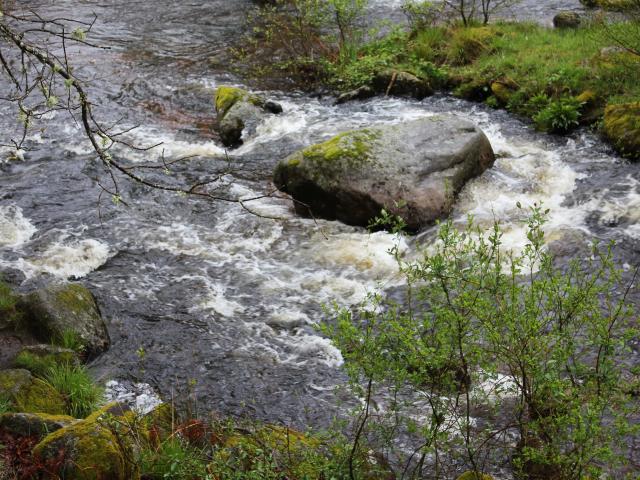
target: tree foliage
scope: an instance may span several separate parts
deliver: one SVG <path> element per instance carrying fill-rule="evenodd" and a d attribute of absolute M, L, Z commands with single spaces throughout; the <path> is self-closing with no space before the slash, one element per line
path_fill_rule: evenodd
<path fill-rule="evenodd" d="M 519 478 L 593 479 L 622 459 L 624 437 L 632 431 L 626 416 L 632 405 L 633 377 L 623 365 L 631 341 L 638 333 L 631 325 L 633 312 L 626 300 L 630 288 L 621 285 L 621 271 L 614 266 L 611 246 L 600 248 L 595 244 L 585 262 L 574 260 L 564 267 L 557 267 L 546 246 L 544 233 L 545 211 L 535 206 L 528 220 L 526 245 L 521 253 L 503 252 L 501 227 L 496 223 L 491 231 L 483 231 L 470 220 L 466 230 L 458 231 L 451 222 L 441 224 L 435 245 L 426 249 L 418 261 L 404 261 L 395 253 L 407 285 L 407 296 L 401 303 L 375 294 L 360 309 L 338 309 L 334 324 L 323 327 L 342 352 L 352 388 L 364 401 L 356 420 L 354 446 L 366 439 L 405 463 L 403 477 L 422 478 L 427 472 L 436 478 L 453 478 L 461 466 L 474 472 L 489 472 L 508 458 Z M 393 448 L 401 443 L 401 452 Z"/>

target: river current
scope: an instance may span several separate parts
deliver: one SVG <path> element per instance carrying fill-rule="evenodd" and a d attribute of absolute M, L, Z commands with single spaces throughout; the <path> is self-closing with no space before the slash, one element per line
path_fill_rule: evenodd
<path fill-rule="evenodd" d="M 37 127 L 30 134 L 24 160 L 0 164 L 0 270 L 24 291 L 56 279 L 77 279 L 94 291 L 108 324 L 113 347 L 91 365 L 99 379 L 148 383 L 166 399 L 191 390 L 201 411 L 214 409 L 229 414 L 246 414 L 299 426 L 327 424 L 344 395 L 334 387 L 343 383 L 340 354 L 313 326 L 326 317 L 322 305 L 355 305 L 370 292 L 392 289 L 401 283 L 388 251 L 399 239 L 385 232 L 372 233 L 335 222 L 299 218 L 287 199 L 267 198 L 250 204 L 258 212 L 281 220 L 262 219 L 233 204 L 206 202 L 122 184 L 131 206 L 116 206 L 105 200 L 98 209 L 99 190 L 90 177 L 94 169 L 89 146 L 74 123 L 61 115 Z M 206 176 L 230 162 L 232 173 L 223 178 L 229 192 L 248 199 L 272 191 L 271 173 L 276 162 L 297 149 L 359 126 L 399 122 L 447 111 L 473 120 L 485 131 L 498 155 L 497 165 L 463 188 L 453 214 L 460 223 L 470 214 L 487 226 L 497 218 L 506 229 L 505 247 L 519 249 L 525 242 L 522 215 L 515 205 L 541 202 L 551 210 L 546 232 L 560 258 L 582 253 L 590 239 L 616 240 L 618 258 L 628 271 L 640 261 L 640 165 L 621 160 L 591 132 L 584 130 L 565 138 L 539 134 L 529 124 L 502 112 L 442 95 L 419 101 L 382 98 L 336 106 L 333 99 L 275 90 L 260 92 L 282 104 L 285 113 L 264 120 L 256 136 L 227 157 L 209 127 L 215 114 L 211 95 L 220 84 L 248 85 L 232 74 L 226 49 L 242 35 L 249 1 L 154 1 L 36 0 L 27 2 L 47 15 L 98 19 L 90 38 L 112 48 L 105 50 L 82 48 L 71 52 L 85 77 L 89 77 L 97 114 L 107 122 L 120 119 L 124 126 L 140 125 L 130 138 L 143 146 L 163 142 L 155 151 L 128 153 L 129 162 L 157 161 L 161 151 L 168 157 L 195 156 L 176 169 L 174 176 L 187 182 Z M 548 2 L 526 1 L 515 14 L 547 23 L 558 9 L 579 9 L 578 0 L 556 0 Z M 378 1 L 371 15 L 398 17 L 399 1 Z M 0 129 L 15 131 L 15 111 L 3 105 Z M 409 257 L 430 231 L 416 237 L 400 240 L 400 247 Z"/>

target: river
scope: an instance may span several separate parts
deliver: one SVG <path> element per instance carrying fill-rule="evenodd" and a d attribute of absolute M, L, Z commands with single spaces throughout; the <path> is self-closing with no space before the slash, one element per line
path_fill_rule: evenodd
<path fill-rule="evenodd" d="M 357 305 L 370 291 L 382 291 L 399 285 L 395 263 L 386 251 L 398 240 L 388 233 L 374 233 L 335 222 L 297 218 L 288 200 L 271 198 L 251 204 L 260 213 L 283 218 L 279 222 L 252 215 L 237 205 L 205 202 L 122 183 L 130 207 L 103 202 L 98 209 L 99 189 L 90 178 L 95 169 L 87 143 L 74 123 L 61 115 L 32 130 L 25 161 L 0 164 L 0 269 L 24 291 L 55 279 L 77 279 L 94 291 L 108 324 L 113 347 L 92 364 L 92 370 L 100 379 L 148 383 L 166 399 L 191 391 L 200 411 L 215 410 L 301 426 L 327 424 L 346 395 L 335 387 L 343 383 L 340 354 L 313 326 L 326 317 L 322 305 Z M 272 90 L 262 93 L 284 105 L 284 113 L 260 124 L 257 137 L 230 153 L 233 174 L 225 177 L 230 193 L 248 198 L 271 191 L 271 173 L 277 161 L 297 149 L 354 127 L 395 122 L 449 111 L 474 121 L 485 131 L 499 157 L 494 167 L 464 187 L 453 216 L 462 222 L 469 213 L 488 226 L 496 217 L 504 224 L 507 247 L 520 248 L 525 239 L 517 202 L 527 205 L 541 201 L 552 210 L 546 231 L 558 256 L 570 258 L 593 238 L 618 241 L 617 255 L 628 271 L 640 261 L 640 165 L 623 161 L 586 129 L 567 137 L 544 135 L 507 113 L 441 95 L 420 101 L 380 98 L 335 107 L 332 98 L 314 98 L 301 93 Z M 160 150 L 128 154 L 131 162 L 157 160 L 162 148 L 167 156 L 197 156 L 176 169 L 174 176 L 187 182 L 210 174 L 227 163 L 224 151 L 211 132 L 213 91 L 219 84 L 248 84 L 232 74 L 226 49 L 242 36 L 249 1 L 154 1 L 36 0 L 27 2 L 46 14 L 87 19 L 95 12 L 98 19 L 90 38 L 111 49 L 75 48 L 71 53 L 83 76 L 90 77 L 96 113 L 107 122 L 119 120 L 125 126 L 140 125 L 130 139 L 144 145 L 164 142 Z M 559 0 L 550 2 L 526 1 L 515 14 L 548 23 L 558 9 L 579 9 L 578 0 Z M 399 2 L 378 1 L 372 14 L 398 17 Z M 2 105 L 0 129 L 15 130 L 15 111 Z M 426 233 L 401 241 L 401 248 L 410 256 Z"/>

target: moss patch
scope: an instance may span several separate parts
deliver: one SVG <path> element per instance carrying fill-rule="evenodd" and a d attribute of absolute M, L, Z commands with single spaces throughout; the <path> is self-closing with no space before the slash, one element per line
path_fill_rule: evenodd
<path fill-rule="evenodd" d="M 640 102 L 608 106 L 605 110 L 604 119 L 604 133 L 614 146 L 622 155 L 632 159 L 640 159 Z"/>
<path fill-rule="evenodd" d="M 61 415 L 66 413 L 66 403 L 64 397 L 49 384 L 43 380 L 35 378 L 31 385 L 23 389 L 14 397 L 15 403 L 15 409 L 22 412 L 39 413 L 46 413 L 54 415 Z"/>
<path fill-rule="evenodd" d="M 477 473 L 469 471 L 459 476 L 457 480 L 492 480 L 494 479 L 490 475 Z"/>
<path fill-rule="evenodd" d="M 361 130 L 345 132 L 323 143 L 317 144 L 307 148 L 302 151 L 302 157 L 306 160 L 317 162 L 333 162 L 346 160 L 350 163 L 363 163 L 370 160 L 372 148 L 373 144 L 378 137 L 378 133 L 372 130 L 366 129 Z M 289 163 L 298 161 L 295 157 Z"/>

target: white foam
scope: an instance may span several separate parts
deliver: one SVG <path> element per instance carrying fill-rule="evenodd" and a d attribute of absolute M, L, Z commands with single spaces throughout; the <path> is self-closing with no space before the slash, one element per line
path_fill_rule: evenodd
<path fill-rule="evenodd" d="M 108 260 L 110 253 L 107 245 L 95 239 L 75 240 L 68 241 L 64 239 L 51 245 L 42 253 L 34 258 L 23 258 L 18 261 L 16 266 L 29 278 L 41 273 L 48 273 L 60 278 L 82 278 L 102 265 Z"/>
<path fill-rule="evenodd" d="M 37 230 L 30 220 L 24 216 L 22 210 L 16 206 L 10 205 L 8 206 L 0 206 L 0 247 L 6 246 L 15 248 L 29 241 Z"/>
<path fill-rule="evenodd" d="M 105 400 L 108 402 L 119 402 L 127 405 L 138 414 L 144 415 L 150 412 L 163 403 L 160 397 L 156 394 L 151 386 L 145 383 L 127 384 L 112 380 L 105 384 Z"/>
<path fill-rule="evenodd" d="M 245 309 L 242 305 L 235 301 L 228 298 L 226 294 L 226 290 L 224 286 L 219 284 L 209 284 L 208 286 L 209 292 L 205 295 L 205 299 L 201 304 L 201 308 L 205 310 L 212 310 L 225 317 L 231 317 L 237 314 L 243 313 Z"/>

